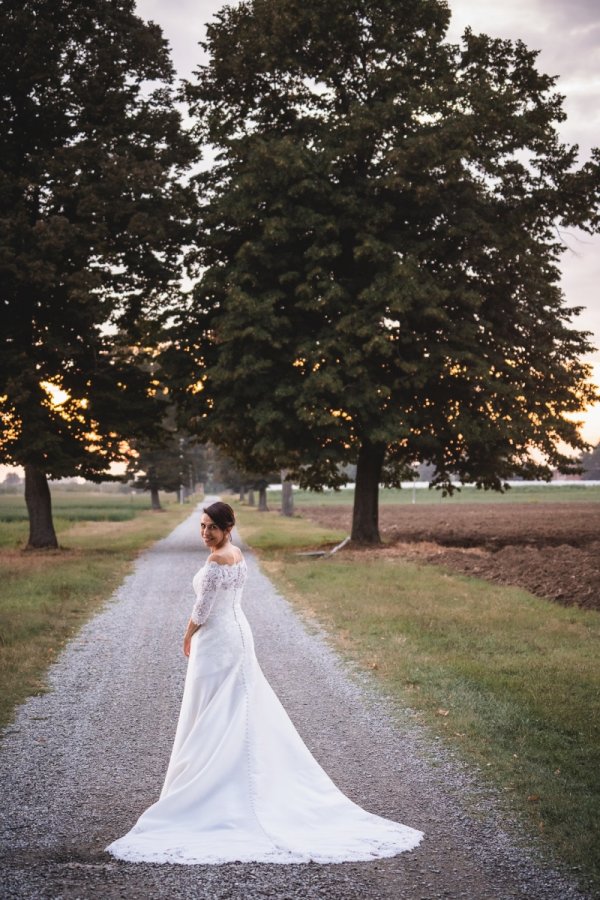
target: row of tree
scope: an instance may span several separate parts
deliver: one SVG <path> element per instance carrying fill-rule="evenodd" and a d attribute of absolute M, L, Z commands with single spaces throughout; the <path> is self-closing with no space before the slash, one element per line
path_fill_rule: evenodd
<path fill-rule="evenodd" d="M 309 488 L 339 485 L 343 465 L 357 464 L 353 539 L 378 541 L 377 486 L 397 484 L 416 462 L 434 466 L 433 483 L 451 491 L 455 477 L 497 490 L 509 476 L 548 477 L 553 468 L 572 469 L 569 451 L 586 449 L 573 417 L 596 397 L 583 356 L 590 348 L 587 335 L 574 327 L 559 286 L 560 226 L 599 229 L 600 153 L 577 166 L 577 148 L 562 144 L 556 126 L 565 116 L 553 79 L 537 71 L 536 54 L 521 44 L 466 32 L 458 46 L 446 41 L 450 11 L 441 0 L 253 0 L 224 7 L 207 30 L 207 60 L 190 83 L 178 87 L 160 27 L 136 16 L 133 0 L 94 0 L 90 3 L 6 0 L 2 5 L 0 172 L 1 459 L 25 467 L 31 546 L 55 546 L 47 477 L 104 478 L 111 463 L 166 445 L 178 427 L 222 449 L 245 472 L 280 472 Z M 191 176 L 206 145 L 216 160 Z M 181 292 L 182 270 L 196 281 L 193 292 Z M 178 103 L 184 101 L 193 126 L 184 128 Z"/>
<path fill-rule="evenodd" d="M 241 500 L 247 500 L 249 505 L 255 505 L 254 492 L 258 493 L 258 510 L 267 511 L 267 488 L 271 484 L 282 480 L 282 515 L 293 515 L 292 483 L 285 479 L 284 473 L 257 473 L 241 469 L 225 454 L 211 443 L 199 443 L 192 435 L 167 430 L 160 441 L 138 441 L 130 449 L 130 461 L 123 479 L 135 488 L 149 492 L 152 510 L 161 510 L 160 491 L 176 493 L 183 499 L 192 494 L 200 483 L 212 491 L 224 490 L 238 492 Z"/>

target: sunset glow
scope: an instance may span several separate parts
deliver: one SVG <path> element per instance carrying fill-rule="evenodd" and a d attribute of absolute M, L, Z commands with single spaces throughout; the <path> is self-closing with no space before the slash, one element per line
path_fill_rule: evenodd
<path fill-rule="evenodd" d="M 54 383 L 49 381 L 44 381 L 39 384 L 46 392 L 49 396 L 51 405 L 56 408 L 64 405 L 68 401 L 69 397 L 68 393 Z"/>
<path fill-rule="evenodd" d="M 594 446 L 600 442 L 600 401 L 588 409 L 581 417 L 583 422 L 582 433 L 583 438 L 589 443 Z M 593 382 L 596 387 L 600 387 L 600 361 L 593 366 Z"/>

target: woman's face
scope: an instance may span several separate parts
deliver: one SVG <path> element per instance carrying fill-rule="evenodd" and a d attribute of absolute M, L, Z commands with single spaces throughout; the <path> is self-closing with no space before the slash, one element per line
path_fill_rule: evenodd
<path fill-rule="evenodd" d="M 201 536 L 206 546 L 212 549 L 216 549 L 223 545 L 226 541 L 229 533 L 220 529 L 206 513 L 202 513 L 200 529 L 201 531 Z"/>

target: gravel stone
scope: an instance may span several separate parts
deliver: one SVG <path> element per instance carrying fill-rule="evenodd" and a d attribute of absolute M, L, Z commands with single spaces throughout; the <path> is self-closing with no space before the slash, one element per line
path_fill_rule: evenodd
<path fill-rule="evenodd" d="M 0 896 L 6 900 L 89 900 L 260 900 L 273 897 L 279 900 L 459 900 L 585 900 L 572 875 L 553 866 L 506 815 L 492 789 L 423 726 L 411 710 L 399 710 L 370 675 L 342 660 L 329 646 L 326 635 L 310 621 L 303 621 L 260 571 L 253 554 L 246 552 L 249 571 L 244 606 L 253 628 L 259 662 L 309 748 L 340 788 L 364 808 L 423 830 L 426 837 L 416 850 L 388 859 L 365 863 L 283 865 L 247 864 L 192 866 L 123 863 L 103 852 L 106 844 L 127 831 L 160 791 L 174 735 L 185 673 L 181 641 L 193 601 L 191 579 L 206 557 L 199 540 L 199 508 L 185 522 L 139 557 L 134 569 L 104 607 L 67 646 L 49 672 L 49 692 L 26 700 L 5 732 L 0 750 L 0 776 L 3 787 L 0 817 Z"/>

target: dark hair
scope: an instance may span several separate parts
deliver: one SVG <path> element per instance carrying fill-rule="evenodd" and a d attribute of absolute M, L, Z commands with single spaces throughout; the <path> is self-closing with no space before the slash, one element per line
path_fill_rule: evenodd
<path fill-rule="evenodd" d="M 233 509 L 227 504 L 221 501 L 217 501 L 202 510 L 221 530 L 226 531 L 232 528 L 235 524 L 235 517 Z"/>

